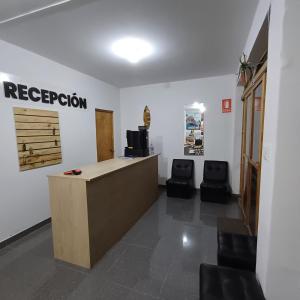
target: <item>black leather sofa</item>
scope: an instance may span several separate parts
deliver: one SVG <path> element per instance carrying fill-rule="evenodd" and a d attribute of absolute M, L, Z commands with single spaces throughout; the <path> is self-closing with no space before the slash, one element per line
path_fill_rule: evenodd
<path fill-rule="evenodd" d="M 255 272 L 256 264 L 256 258 L 257 238 L 253 236 L 228 233 L 222 232 L 218 232 L 218 266 L 226 266 L 241 269 L 243 269 Z"/>
<path fill-rule="evenodd" d="M 189 198 L 193 195 L 194 189 L 194 161 L 192 160 L 178 159 L 174 159 L 172 165 L 172 169 L 171 178 L 167 180 L 166 184 L 167 188 L 167 196 L 170 197 Z"/>
<path fill-rule="evenodd" d="M 226 203 L 230 199 L 231 195 L 231 187 L 229 183 L 229 171 L 228 162 L 222 161 L 207 160 L 204 162 L 203 181 L 200 186 L 200 190 L 201 200 L 204 201 L 222 203 Z"/>
<path fill-rule="evenodd" d="M 200 300 L 265 300 L 260 284 L 257 279 L 255 273 L 243 270 L 205 264 L 201 264 L 200 269 Z"/>

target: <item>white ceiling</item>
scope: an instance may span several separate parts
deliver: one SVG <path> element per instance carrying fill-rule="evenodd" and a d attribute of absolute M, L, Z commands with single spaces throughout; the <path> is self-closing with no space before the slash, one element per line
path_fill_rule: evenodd
<path fill-rule="evenodd" d="M 2 0 L 0 3 L 0 22 L 28 12 L 48 6 L 53 4 L 59 2 L 59 0 L 13 0 L 4 1 Z"/>
<path fill-rule="evenodd" d="M 166 82 L 234 73 L 238 65 L 238 60 L 246 41 L 258 0 L 102 0 L 74 0 L 68 3 L 0 25 L 0 39 L 17 45 L 87 74 L 120 87 L 162 82 Z M 133 65 L 112 55 L 109 47 L 113 41 L 124 36 L 133 36 L 145 39 L 152 43 L 156 49 L 155 54 L 137 65 Z M 0 0 L 0 21 L 15 15 L 58 1 L 42 0 Z"/>

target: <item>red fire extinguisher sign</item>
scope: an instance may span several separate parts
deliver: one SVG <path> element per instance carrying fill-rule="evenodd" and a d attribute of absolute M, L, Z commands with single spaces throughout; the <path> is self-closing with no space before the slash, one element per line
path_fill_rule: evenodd
<path fill-rule="evenodd" d="M 222 112 L 224 113 L 228 113 L 232 112 L 232 99 L 223 99 L 222 102 Z"/>

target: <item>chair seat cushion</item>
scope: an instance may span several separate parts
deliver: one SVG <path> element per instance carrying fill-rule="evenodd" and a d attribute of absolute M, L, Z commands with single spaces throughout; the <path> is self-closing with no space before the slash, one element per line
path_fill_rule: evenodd
<path fill-rule="evenodd" d="M 218 183 L 206 182 L 202 182 L 201 185 L 202 188 L 209 189 L 219 190 L 219 191 L 221 190 L 225 192 L 228 190 L 228 185 L 225 183 Z"/>
<path fill-rule="evenodd" d="M 225 183 L 219 183 L 205 182 L 203 181 L 200 186 L 200 189 L 201 201 L 215 202 L 220 203 L 225 203 L 230 199 L 231 193 L 231 189 L 229 184 Z"/>
<path fill-rule="evenodd" d="M 170 197 L 186 198 L 190 198 L 193 194 L 194 190 L 194 188 L 191 181 L 190 180 L 174 178 L 170 178 L 172 179 L 167 180 L 166 185 L 167 183 L 167 196 Z"/>
<path fill-rule="evenodd" d="M 246 269 L 250 271 L 255 271 L 256 261 L 256 254 L 257 238 L 253 236 L 243 235 L 224 232 L 218 232 L 218 265 L 227 266 L 235 268 Z"/>
<path fill-rule="evenodd" d="M 200 269 L 200 299 L 203 300 L 265 300 L 262 290 L 258 281 L 256 278 L 255 273 L 242 270 L 204 264 L 201 264 Z"/>
<path fill-rule="evenodd" d="M 188 186 L 190 185 L 189 180 L 183 179 L 174 178 L 170 178 L 167 182 L 167 184 L 173 185 Z"/>

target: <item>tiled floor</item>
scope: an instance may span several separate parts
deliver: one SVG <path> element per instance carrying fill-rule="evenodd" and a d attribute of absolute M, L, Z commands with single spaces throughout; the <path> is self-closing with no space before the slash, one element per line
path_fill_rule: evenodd
<path fill-rule="evenodd" d="M 163 192 L 158 200 L 150 209 L 124 237 L 121 241 L 112 248 L 94 268 L 90 271 L 53 260 L 51 229 L 49 225 L 40 229 L 0 251 L 0 300 L 36 299 L 47 300 L 70 299 L 87 300 L 91 299 L 112 300 L 149 300 L 153 299 L 168 300 L 192 300 L 199 299 L 199 279 L 198 270 L 201 262 L 216 263 L 216 225 L 218 216 L 239 218 L 239 210 L 236 203 L 225 205 L 206 203 L 201 203 L 199 194 L 189 200 L 170 198 Z"/>

